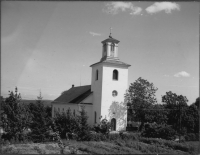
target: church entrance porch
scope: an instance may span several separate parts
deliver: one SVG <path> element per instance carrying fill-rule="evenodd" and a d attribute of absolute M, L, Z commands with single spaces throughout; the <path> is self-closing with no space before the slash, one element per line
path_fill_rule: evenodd
<path fill-rule="evenodd" d="M 113 118 L 111 120 L 111 131 L 116 131 L 116 120 L 117 119 Z"/>

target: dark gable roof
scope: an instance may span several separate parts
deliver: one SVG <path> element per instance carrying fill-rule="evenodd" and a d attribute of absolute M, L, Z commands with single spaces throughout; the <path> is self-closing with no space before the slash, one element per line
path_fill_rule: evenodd
<path fill-rule="evenodd" d="M 73 87 L 68 90 L 63 92 L 58 98 L 53 101 L 54 103 L 58 102 L 73 103 L 77 104 L 79 103 L 87 97 L 92 93 L 91 90 L 91 85 L 87 85 L 85 86 Z"/>

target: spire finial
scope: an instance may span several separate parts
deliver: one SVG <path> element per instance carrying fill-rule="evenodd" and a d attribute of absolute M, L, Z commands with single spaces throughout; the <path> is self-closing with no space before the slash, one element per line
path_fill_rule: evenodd
<path fill-rule="evenodd" d="M 110 27 L 110 33 L 109 37 L 112 38 L 111 34 L 112 32 L 112 27 Z"/>

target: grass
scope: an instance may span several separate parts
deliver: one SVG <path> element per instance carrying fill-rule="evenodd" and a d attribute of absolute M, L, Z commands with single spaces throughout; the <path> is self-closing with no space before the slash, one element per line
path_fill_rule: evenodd
<path fill-rule="evenodd" d="M 69 140 L 71 141 L 63 140 L 64 141 L 62 142 L 66 144 L 66 148 L 64 150 L 64 154 L 145 154 L 157 153 L 162 154 L 168 154 L 197 155 L 199 152 L 199 143 L 198 141 L 192 142 L 177 143 L 177 142 L 160 139 L 152 138 L 145 138 L 137 136 L 136 137 L 133 133 L 132 136 L 124 136 L 123 138 L 119 138 L 119 136 L 115 135 L 104 141 L 81 141 Z M 42 143 L 18 144 L 5 145 L 1 148 L 3 148 L 3 152 L 1 153 L 16 154 L 60 154 L 60 149 L 57 144 L 58 143 L 52 143 L 48 142 L 50 143 L 46 143 L 40 144 Z"/>

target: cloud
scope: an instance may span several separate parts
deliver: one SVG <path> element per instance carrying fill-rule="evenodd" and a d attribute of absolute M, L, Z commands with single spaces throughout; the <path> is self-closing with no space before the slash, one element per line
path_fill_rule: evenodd
<path fill-rule="evenodd" d="M 171 13 L 172 10 L 180 10 L 180 6 L 176 3 L 172 2 L 155 2 L 154 4 L 150 6 L 145 9 L 147 12 L 147 13 L 151 14 L 156 13 L 161 11 L 165 11 L 167 13 Z"/>
<path fill-rule="evenodd" d="M 170 75 L 165 74 L 164 77 L 170 77 Z"/>
<path fill-rule="evenodd" d="M 93 36 L 101 36 L 101 34 L 93 32 L 88 32 Z"/>
<path fill-rule="evenodd" d="M 111 2 L 106 4 L 106 9 L 103 9 L 104 12 L 109 13 L 114 15 L 119 13 L 120 11 L 124 12 L 128 10 L 129 12 L 130 10 L 130 14 L 133 15 L 138 15 L 142 12 L 142 8 L 135 6 L 130 2 Z"/>
<path fill-rule="evenodd" d="M 178 77 L 190 77 L 190 74 L 184 71 L 182 71 L 177 73 L 173 76 Z"/>

